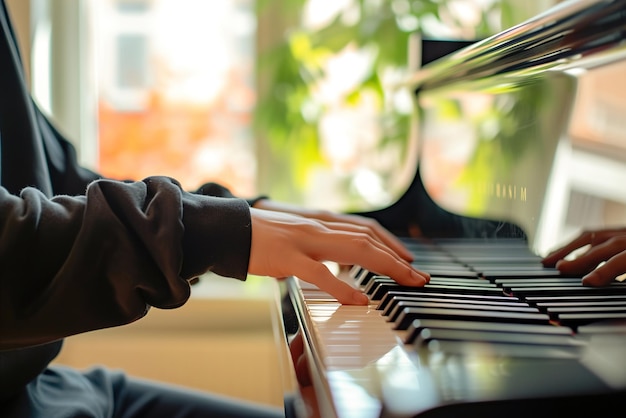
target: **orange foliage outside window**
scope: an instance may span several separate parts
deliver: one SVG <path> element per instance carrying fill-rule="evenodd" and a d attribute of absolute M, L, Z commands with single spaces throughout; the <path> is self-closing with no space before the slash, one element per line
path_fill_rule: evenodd
<path fill-rule="evenodd" d="M 249 130 L 254 92 L 237 77 L 231 76 L 219 96 L 211 103 L 171 102 L 156 90 L 151 91 L 145 108 L 135 112 L 117 110 L 102 99 L 99 104 L 99 171 L 109 177 L 120 179 L 138 179 L 153 175 L 165 175 L 177 178 L 185 188 L 192 189 L 208 181 L 217 181 L 239 194 L 254 194 L 254 172 L 249 169 L 255 162 L 245 163 L 246 159 L 254 159 L 253 144 L 249 142 L 242 144 L 235 139 L 242 131 Z"/>

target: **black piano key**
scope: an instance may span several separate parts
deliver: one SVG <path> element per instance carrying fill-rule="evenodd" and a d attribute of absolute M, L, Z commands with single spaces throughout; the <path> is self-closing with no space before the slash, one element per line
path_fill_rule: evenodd
<path fill-rule="evenodd" d="M 537 345 L 553 347 L 558 346 L 565 347 L 578 350 L 586 345 L 586 341 L 576 339 L 570 335 L 537 334 L 523 333 L 517 333 L 477 330 L 462 330 L 430 328 L 423 328 L 414 339 L 414 346 L 419 347 L 426 347 L 430 341 L 436 340 L 441 341 L 448 341 L 467 342 L 487 344 L 506 344 L 529 345 Z"/>
<path fill-rule="evenodd" d="M 348 277 L 349 277 L 352 279 L 356 280 L 358 277 L 365 269 L 358 265 L 353 265 L 350 269 L 348 273 Z"/>
<path fill-rule="evenodd" d="M 518 278 L 507 278 L 495 279 L 493 282 L 498 285 L 505 287 L 522 286 L 526 286 L 530 287 L 534 285 L 536 286 L 563 285 L 576 285 L 581 283 L 581 277 L 559 277 L 537 278 L 520 277 Z"/>
<path fill-rule="evenodd" d="M 603 312 L 621 312 L 626 313 L 626 304 L 622 304 L 621 306 L 617 305 L 615 306 L 608 306 L 604 305 L 600 306 L 572 307 L 551 307 L 547 308 L 547 312 L 556 314 L 569 313 L 575 313 L 594 312 L 598 313 Z"/>
<path fill-rule="evenodd" d="M 502 312 L 531 313 L 540 313 L 537 308 L 526 306 L 506 306 L 490 304 L 491 305 L 486 305 L 467 303 L 436 302 L 416 301 L 399 301 L 393 309 L 389 313 L 387 317 L 389 322 L 396 322 L 401 312 L 408 308 L 426 308 L 449 309 L 475 311 L 487 311 L 495 313 Z"/>
<path fill-rule="evenodd" d="M 537 325 L 490 322 L 464 321 L 431 319 L 415 319 L 407 329 L 404 342 L 407 344 L 412 344 L 416 336 L 422 329 L 427 328 L 463 330 L 474 330 L 505 333 L 560 335 L 572 336 L 573 332 L 570 328 L 552 325 Z"/>
<path fill-rule="evenodd" d="M 395 291 L 389 291 L 381 299 L 376 309 L 381 310 L 385 310 L 388 304 L 393 302 L 395 297 L 414 298 L 425 298 L 452 299 L 463 301 L 507 302 L 516 303 L 523 303 L 517 298 L 512 296 L 502 295 L 495 296 L 489 295 L 482 295 L 460 294 L 448 293 L 428 292 L 420 295 L 418 290 L 413 289 L 409 292 Z"/>
<path fill-rule="evenodd" d="M 355 284 L 358 286 L 366 286 L 369 282 L 376 274 L 364 269 L 362 269 L 358 276 L 357 276 L 355 280 Z"/>
<path fill-rule="evenodd" d="M 524 264 L 541 264 L 541 259 L 534 255 L 522 254 L 517 254 L 513 253 L 509 254 L 502 254 L 492 253 L 494 254 L 482 253 L 484 254 L 465 255 L 459 254 L 455 254 L 455 258 L 457 261 L 470 266 L 495 266 L 499 265 L 505 268 L 507 265 Z"/>
<path fill-rule="evenodd" d="M 596 295 L 588 294 L 575 294 L 577 295 L 559 296 L 530 296 L 524 297 L 524 300 L 532 304 L 559 302 L 586 302 L 599 304 L 600 303 L 604 303 L 610 301 L 622 301 L 626 300 L 626 295 L 616 295 L 594 294 Z"/>
<path fill-rule="evenodd" d="M 363 292 L 368 295 L 371 295 L 379 284 L 382 283 L 395 283 L 391 278 L 384 276 L 375 275 L 365 284 L 363 286 Z"/>
<path fill-rule="evenodd" d="M 514 290 L 518 292 L 524 289 L 530 289 L 539 288 L 559 288 L 583 287 L 580 280 L 576 281 L 566 282 L 555 282 L 537 283 L 527 282 L 522 280 L 522 282 L 518 284 L 509 282 L 500 285 L 506 293 L 512 293 Z M 546 296 L 547 295 L 551 294 L 551 293 L 546 292 Z M 553 295 L 556 292 L 552 291 L 552 292 Z"/>
<path fill-rule="evenodd" d="M 551 276 L 555 273 L 559 273 L 561 275 L 560 271 L 554 268 L 548 268 L 538 263 L 532 262 L 534 263 L 513 263 L 502 265 L 486 265 L 482 264 L 472 265 L 472 267 L 485 273 L 494 272 L 499 272 L 504 271 L 508 273 L 514 273 L 516 272 L 522 274 L 528 273 L 533 275 L 537 273 L 546 273 L 546 276 Z"/>
<path fill-rule="evenodd" d="M 530 305 L 511 298 L 507 301 L 482 300 L 475 298 L 468 297 L 466 298 L 461 298 L 456 294 L 448 294 L 449 298 L 441 297 L 435 297 L 408 295 L 396 296 L 386 300 L 384 307 L 377 307 L 378 310 L 382 310 L 382 316 L 389 316 L 394 309 L 402 302 L 430 302 L 434 303 L 478 305 L 487 306 L 501 306 L 523 308 L 530 308 Z M 533 307 L 533 311 L 538 311 L 538 308 Z M 382 300 L 380 305 L 382 305 Z"/>
<path fill-rule="evenodd" d="M 449 263 L 454 261 L 452 256 L 434 247 L 428 248 L 422 247 L 418 249 L 409 249 L 413 257 L 413 261 L 417 261 L 439 263 Z"/>
<path fill-rule="evenodd" d="M 419 265 L 413 265 L 418 269 L 424 271 L 428 273 L 433 277 L 443 276 L 447 277 L 472 278 L 479 279 L 479 273 L 468 269 L 462 270 L 457 270 L 445 268 L 423 268 Z"/>
<path fill-rule="evenodd" d="M 486 270 L 476 269 L 481 272 L 482 276 L 490 280 L 495 280 L 505 278 L 527 278 L 531 277 L 542 278 L 558 277 L 562 274 L 557 270 L 524 270 L 524 271 L 512 269 L 490 270 Z"/>
<path fill-rule="evenodd" d="M 553 280 L 547 279 L 543 282 L 540 278 L 536 283 L 532 280 L 520 279 L 519 284 L 513 281 L 508 281 L 504 283 L 495 283 L 504 287 L 525 287 L 529 288 L 536 287 L 564 287 L 568 288 L 573 287 L 585 289 L 588 289 L 590 294 L 593 294 L 599 291 L 593 289 L 602 289 L 606 290 L 611 294 L 620 290 L 626 295 L 626 283 L 615 282 L 603 287 L 594 287 L 586 286 L 583 284 L 581 279 Z"/>
<path fill-rule="evenodd" d="M 447 265 L 454 266 L 462 266 L 454 258 L 449 255 L 442 253 L 429 253 L 427 254 L 422 252 L 418 253 L 413 252 L 413 258 L 412 263 L 417 265 L 426 264 L 430 264 L 443 266 Z"/>
<path fill-rule="evenodd" d="M 524 297 L 541 295 L 542 296 L 557 296 L 583 294 L 594 295 L 626 295 L 626 286 L 619 285 L 615 286 L 614 285 L 603 287 L 590 287 L 581 285 L 576 286 L 572 286 L 522 287 L 514 287 L 509 290 L 512 294 Z"/>
<path fill-rule="evenodd" d="M 558 319 L 559 323 L 563 325 L 568 326 L 575 328 L 582 325 L 586 325 L 601 321 L 624 320 L 626 319 L 626 313 L 617 312 L 615 313 L 585 313 L 563 314 L 559 315 Z"/>
<path fill-rule="evenodd" d="M 449 270 L 453 272 L 464 271 L 469 271 L 468 267 L 460 264 L 455 263 L 452 261 L 439 262 L 425 261 L 413 261 L 412 265 L 420 269 L 428 270 L 429 269 L 445 269 Z"/>
<path fill-rule="evenodd" d="M 617 306 L 626 306 L 626 299 L 622 300 L 614 300 L 605 300 L 600 302 L 596 301 L 572 302 L 547 302 L 535 303 L 534 305 L 541 309 L 558 308 L 562 307 L 563 308 L 569 307 L 574 308 L 578 310 L 583 310 L 586 308 L 594 308 L 600 306 L 606 307 Z"/>
<path fill-rule="evenodd" d="M 395 282 L 389 283 L 381 283 L 374 287 L 374 288 L 370 294 L 369 294 L 372 300 L 380 300 L 387 292 L 392 290 L 413 291 L 420 294 L 434 292 L 467 294 L 490 295 L 499 296 L 503 294 L 502 289 L 495 287 L 469 286 L 453 285 L 432 285 L 428 284 L 422 287 L 413 287 L 401 286 Z"/>
<path fill-rule="evenodd" d="M 626 306 L 606 306 L 587 307 L 558 307 L 546 309 L 546 313 L 552 318 L 558 321 L 560 321 L 563 316 L 571 314 L 586 315 L 594 315 L 599 314 L 609 316 L 605 319 L 619 319 L 621 315 L 626 314 Z M 573 324 L 570 319 L 569 325 Z M 617 318 L 613 316 L 617 314 Z M 595 318 L 592 322 L 596 322 Z M 580 323 L 576 323 L 577 326 Z"/>
<path fill-rule="evenodd" d="M 371 292 L 367 294 L 369 295 L 371 300 L 376 301 L 380 300 L 388 291 L 393 290 L 406 292 L 410 292 L 416 288 L 414 288 L 400 285 L 394 282 L 392 283 L 379 283 L 371 289 Z M 420 290 L 424 290 L 421 287 Z"/>
<path fill-rule="evenodd" d="M 461 320 L 485 322 L 508 322 L 518 324 L 549 324 L 549 316 L 542 313 L 495 312 L 491 311 L 452 309 L 426 308 L 405 308 L 400 314 L 394 324 L 394 329 L 401 330 L 406 330 L 415 319 L 442 319 Z"/>
<path fill-rule="evenodd" d="M 516 258 L 513 256 L 506 255 L 502 257 L 497 257 L 487 260 L 475 260 L 467 259 L 463 262 L 476 269 L 488 271 L 507 270 L 509 269 L 521 271 L 532 271 L 536 270 L 555 271 L 559 271 L 552 267 L 546 267 L 542 264 L 540 259 L 534 258 Z"/>

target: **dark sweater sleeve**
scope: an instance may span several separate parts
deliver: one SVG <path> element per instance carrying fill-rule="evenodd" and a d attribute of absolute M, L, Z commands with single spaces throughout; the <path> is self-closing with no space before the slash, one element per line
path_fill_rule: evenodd
<path fill-rule="evenodd" d="M 226 187 L 220 184 L 212 182 L 210 182 L 202 185 L 196 192 L 196 193 L 204 195 L 223 197 L 235 197 L 231 191 Z M 263 199 L 267 199 L 268 197 L 264 195 L 260 195 L 252 198 L 247 198 L 248 205 L 251 207 L 258 201 Z"/>
<path fill-rule="evenodd" d="M 77 197 L 62 195 L 49 199 L 34 188 L 25 188 L 18 197 L 0 189 L 0 349 L 23 347 L 53 341 L 77 333 L 129 323 L 145 315 L 149 307 L 174 308 L 186 302 L 190 295 L 189 279 L 208 271 L 241 279 L 245 278 L 248 266 L 251 235 L 250 211 L 247 202 L 241 199 L 213 197 L 187 193 L 172 179 L 155 177 L 132 183 L 98 180 L 90 184 L 85 195 Z"/>

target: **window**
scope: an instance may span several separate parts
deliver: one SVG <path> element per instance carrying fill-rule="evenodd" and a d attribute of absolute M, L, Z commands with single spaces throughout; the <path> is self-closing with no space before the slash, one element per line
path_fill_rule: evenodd
<path fill-rule="evenodd" d="M 196 188 L 206 181 L 218 180 L 240 195 L 255 194 L 255 167 L 254 144 L 250 125 L 255 99 L 253 79 L 255 22 L 252 2 L 245 0 L 210 2 L 199 0 L 169 0 L 135 1 L 107 0 L 92 4 L 97 21 L 95 37 L 98 41 L 98 57 L 99 89 L 98 93 L 99 149 L 98 169 L 105 175 L 117 178 L 140 178 L 150 175 L 168 175 L 177 179 L 188 189 Z"/>

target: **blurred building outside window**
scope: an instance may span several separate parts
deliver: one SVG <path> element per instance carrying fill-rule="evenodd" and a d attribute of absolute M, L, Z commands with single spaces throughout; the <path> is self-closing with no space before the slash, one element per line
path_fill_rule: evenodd
<path fill-rule="evenodd" d="M 138 179 L 150 175 L 167 175 L 178 179 L 186 189 L 195 189 L 206 181 L 217 179 L 240 195 L 255 194 L 255 159 L 251 127 L 251 118 L 255 102 L 254 79 L 254 52 L 255 20 L 252 2 L 248 0 L 207 1 L 201 0 L 102 0 L 90 3 L 96 21 L 94 38 L 97 42 L 99 171 L 109 177 Z"/>

